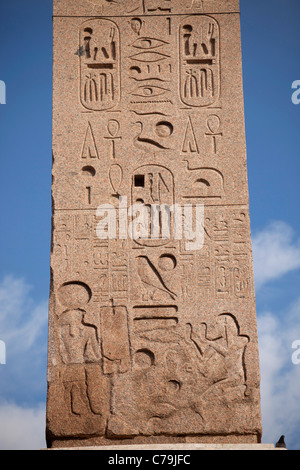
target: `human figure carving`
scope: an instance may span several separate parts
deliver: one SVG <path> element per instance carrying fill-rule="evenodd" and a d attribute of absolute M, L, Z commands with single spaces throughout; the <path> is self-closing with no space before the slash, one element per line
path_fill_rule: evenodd
<path fill-rule="evenodd" d="M 100 353 L 96 328 L 92 325 L 85 323 L 85 311 L 80 309 L 70 310 L 63 313 L 60 319 L 59 333 L 61 358 L 65 366 L 62 370 L 62 379 L 64 387 L 66 400 L 72 415 L 80 416 L 91 412 L 94 414 L 101 414 L 97 401 L 93 399 L 93 383 L 89 379 L 89 375 L 87 370 L 85 364 L 98 362 L 100 358 Z"/>
<path fill-rule="evenodd" d="M 84 323 L 85 311 L 78 309 L 76 310 L 69 310 L 63 314 L 60 320 L 60 349 L 62 361 L 66 364 L 75 364 L 97 362 L 100 358 L 99 347 L 96 329 L 94 326 Z"/>
<path fill-rule="evenodd" d="M 246 347 L 249 341 L 248 336 L 240 335 L 238 325 L 233 317 L 228 314 L 222 314 L 216 319 L 215 333 L 215 337 L 209 338 L 207 325 L 202 323 L 202 333 L 196 334 L 191 328 L 191 338 L 201 355 L 203 360 L 208 362 L 214 351 L 222 357 L 226 372 L 223 378 L 219 377 L 218 385 L 222 385 L 222 390 L 240 386 L 245 384 L 245 372 L 243 364 L 243 358 Z M 209 366 L 207 370 L 209 374 Z"/>

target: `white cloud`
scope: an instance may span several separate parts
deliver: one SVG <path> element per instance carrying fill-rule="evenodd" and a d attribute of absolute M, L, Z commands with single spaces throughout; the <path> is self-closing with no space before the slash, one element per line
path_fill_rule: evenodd
<path fill-rule="evenodd" d="M 299 401 L 300 379 L 300 365 L 294 365 L 292 361 L 292 355 L 294 351 L 291 346 L 295 340 L 300 340 L 300 298 L 286 310 L 288 311 L 282 312 L 280 316 L 267 312 L 258 316 L 258 321 L 260 356 L 261 382 L 261 394 L 263 429 L 263 442 L 275 442 L 283 433 L 286 437 L 287 445 L 300 449 L 300 439 L 299 435 L 300 425 L 300 412 Z"/>
<path fill-rule="evenodd" d="M 36 353 L 38 348 L 45 350 L 46 344 L 42 345 L 39 340 L 41 336 L 45 334 L 48 318 L 48 301 L 36 303 L 30 296 L 31 287 L 23 279 L 19 279 L 12 276 L 6 276 L 0 284 L 0 339 L 6 343 L 7 347 L 8 360 L 13 359 L 23 353 L 32 353 L 33 349 Z"/>
<path fill-rule="evenodd" d="M 288 447 L 300 448 L 300 440 L 299 436 L 300 424 L 299 392 L 300 388 L 300 365 L 293 364 L 292 357 L 294 351 L 292 347 L 294 340 L 300 340 L 300 298 L 280 312 L 265 311 L 258 315 L 258 323 L 261 379 L 261 396 L 263 431 L 263 442 L 275 442 L 284 433 Z M 265 229 L 254 235 L 252 240 L 256 289 L 258 300 L 261 287 L 270 282 L 278 280 L 287 274 L 300 268 L 300 240 L 289 225 L 281 221 L 277 221 L 268 225 Z"/>
<path fill-rule="evenodd" d="M 300 268 L 300 239 L 295 239 L 295 235 L 292 228 L 282 221 L 277 221 L 272 223 L 262 231 L 254 235 L 252 240 L 254 264 L 255 281 L 257 290 L 268 282 L 278 279 L 289 272 Z"/>
<path fill-rule="evenodd" d="M 0 284 L 0 335 L 4 338 L 6 342 L 10 343 L 14 346 L 14 351 L 22 349 L 28 350 L 34 345 L 37 337 L 44 326 L 47 319 L 46 315 L 47 309 L 47 301 L 36 305 L 30 297 L 30 292 L 32 288 L 22 279 L 18 279 L 12 276 L 6 276 Z"/>
<path fill-rule="evenodd" d="M 19 279 L 13 276 L 7 276 L 0 283 L 0 338 L 6 345 L 6 365 L 0 365 L 0 449 L 24 449 L 45 447 L 45 417 L 47 350 L 47 334 L 48 312 L 47 301 L 37 302 L 31 297 L 31 288 L 23 279 Z"/>
<path fill-rule="evenodd" d="M 34 408 L 23 408 L 15 404 L 5 402 L 0 405 L 0 450 L 36 450 L 45 449 L 46 446 L 45 441 L 45 412 L 44 405 L 39 405 Z"/>

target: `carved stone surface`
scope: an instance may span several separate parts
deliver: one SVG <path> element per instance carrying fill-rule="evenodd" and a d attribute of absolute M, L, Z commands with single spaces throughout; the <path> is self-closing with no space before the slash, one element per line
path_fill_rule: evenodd
<path fill-rule="evenodd" d="M 237 0 L 54 0 L 53 205 L 49 331 L 47 434 L 49 447 L 155 443 L 258 443 L 261 436 L 258 347 L 250 229 L 241 63 L 239 6 Z M 197 228 L 197 245 L 177 235 L 193 232 L 194 228 L 184 224 L 197 208 L 200 222 Z M 104 235 L 103 226 L 110 230 L 110 238 Z"/>

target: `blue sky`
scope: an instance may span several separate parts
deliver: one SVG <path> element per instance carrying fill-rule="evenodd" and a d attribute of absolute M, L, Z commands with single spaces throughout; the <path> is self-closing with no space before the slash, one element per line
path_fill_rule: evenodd
<path fill-rule="evenodd" d="M 0 197 L 1 205 L 0 256 L 0 338 L 6 345 L 6 365 L 0 365 L 0 449 L 38 449 L 45 446 L 44 436 L 46 391 L 47 309 L 49 290 L 49 265 L 51 217 L 52 45 L 52 0 L 1 0 L 0 5 L 0 77 L 7 85 L 7 105 L 0 105 Z M 292 343 L 300 338 L 300 219 L 299 214 L 300 178 L 299 138 L 300 106 L 292 103 L 292 82 L 300 79 L 299 30 L 300 0 L 241 0 L 241 16 L 245 109 L 251 220 L 255 271 L 262 385 L 263 442 L 273 443 L 284 433 L 289 449 L 300 449 L 300 365 L 292 364 Z"/>

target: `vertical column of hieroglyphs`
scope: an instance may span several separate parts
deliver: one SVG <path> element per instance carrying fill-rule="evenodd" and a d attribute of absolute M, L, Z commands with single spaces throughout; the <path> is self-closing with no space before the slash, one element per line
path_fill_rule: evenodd
<path fill-rule="evenodd" d="M 179 441 L 229 439 L 234 434 L 236 442 L 257 442 L 260 434 L 259 373 L 245 144 L 238 0 L 115 0 L 54 0 L 53 202 L 53 229 L 51 263 L 52 280 L 50 297 L 47 430 L 49 445 L 78 444 L 99 444 L 126 439 L 165 442 L 170 439 Z M 197 209 L 203 216 L 195 232 Z"/>

